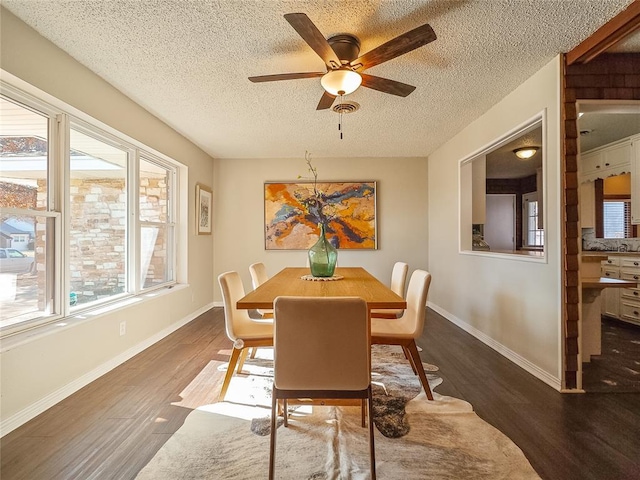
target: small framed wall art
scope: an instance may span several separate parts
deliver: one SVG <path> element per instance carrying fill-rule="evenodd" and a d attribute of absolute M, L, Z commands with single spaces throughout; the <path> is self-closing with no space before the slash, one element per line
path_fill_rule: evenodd
<path fill-rule="evenodd" d="M 211 189 L 202 184 L 197 183 L 196 186 L 196 231 L 197 235 L 210 235 L 212 232 L 212 193 Z"/>

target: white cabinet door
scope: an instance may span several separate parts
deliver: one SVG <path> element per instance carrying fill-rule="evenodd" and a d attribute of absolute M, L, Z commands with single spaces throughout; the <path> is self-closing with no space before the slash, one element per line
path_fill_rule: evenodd
<path fill-rule="evenodd" d="M 615 288 L 611 288 L 607 289 L 604 289 L 603 294 L 602 309 L 602 313 L 615 318 L 619 318 L 620 314 L 620 303 L 619 290 L 621 289 Z"/>
<path fill-rule="evenodd" d="M 603 290 L 601 295 L 602 301 L 601 306 L 602 308 L 601 313 L 612 317 L 618 318 L 620 309 L 620 296 L 618 288 L 608 288 Z M 620 271 L 618 267 L 602 266 L 602 277 L 611 278 L 620 278 Z"/>
<path fill-rule="evenodd" d="M 610 176 L 619 175 L 623 173 L 627 173 L 631 171 L 631 136 L 627 138 L 599 148 L 593 151 L 580 154 L 580 182 L 592 181 L 598 178 L 606 178 Z"/>
<path fill-rule="evenodd" d="M 581 175 L 586 175 L 599 172 L 602 168 L 603 159 L 603 155 L 601 151 L 597 151 L 592 153 L 582 154 L 580 158 L 581 164 Z"/>
<path fill-rule="evenodd" d="M 603 150 L 602 167 L 604 169 L 613 168 L 629 166 L 631 154 L 631 143 L 626 143 L 618 145 Z"/>

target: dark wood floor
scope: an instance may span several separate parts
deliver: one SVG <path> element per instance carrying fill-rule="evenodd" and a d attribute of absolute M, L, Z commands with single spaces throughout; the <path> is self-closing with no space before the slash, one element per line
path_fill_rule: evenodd
<path fill-rule="evenodd" d="M 224 334 L 222 309 L 215 308 L 63 401 L 23 426 L 2 438 L 0 446 L 1 463 L 0 476 L 3 480 L 112 479 L 132 479 L 181 425 L 193 407 L 217 401 L 221 375 L 213 374 L 228 358 L 230 343 Z M 523 451 L 542 478 L 567 480 L 640 479 L 640 394 L 560 394 L 527 373 L 432 311 L 428 309 L 427 325 L 421 341 L 423 360 L 440 365 L 444 383 L 436 389 L 439 393 L 465 399 L 473 405 L 478 415 L 508 435 Z"/>
<path fill-rule="evenodd" d="M 592 357 L 590 362 L 583 364 L 583 389 L 589 392 L 634 393 L 640 393 L 640 348 L 640 325 L 635 325 L 616 319 L 602 316 L 602 331 L 601 354 Z"/>

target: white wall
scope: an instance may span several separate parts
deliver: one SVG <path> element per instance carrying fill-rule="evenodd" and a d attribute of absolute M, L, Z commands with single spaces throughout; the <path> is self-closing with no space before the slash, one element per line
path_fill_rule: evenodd
<path fill-rule="evenodd" d="M 428 162 L 429 168 L 429 269 L 434 276 L 429 297 L 431 306 L 554 387 L 560 388 L 562 372 L 561 341 L 561 219 L 559 210 L 561 189 L 560 164 L 560 61 L 557 57 L 495 106 L 431 155 Z M 485 147 L 509 131 L 530 119 L 546 108 L 546 195 L 545 204 L 546 263 L 524 262 L 516 256 L 504 258 L 459 253 L 459 197 L 458 180 L 460 160 Z M 464 352 L 451 352 L 458 356 Z"/>
<path fill-rule="evenodd" d="M 318 181 L 363 181 L 374 180 L 377 184 L 378 250 L 340 250 L 338 256 L 339 266 L 362 266 L 386 284 L 390 282 L 391 270 L 395 261 L 406 261 L 411 269 L 427 268 L 427 158 L 313 158 L 312 162 L 318 170 Z M 248 265 L 259 261 L 264 263 L 270 277 L 286 266 L 305 266 L 306 251 L 266 251 L 264 247 L 264 181 L 296 181 L 299 175 L 308 176 L 303 151 L 298 159 L 216 159 L 214 171 L 214 276 L 232 269 L 240 273 L 247 291 L 251 289 Z M 216 283 L 215 302 L 222 302 L 220 290 Z"/>
<path fill-rule="evenodd" d="M 35 331 L 33 336 L 3 341 L 0 360 L 1 414 L 3 435 L 150 344 L 209 308 L 213 303 L 213 240 L 211 236 L 194 236 L 194 201 L 196 181 L 213 185 L 213 159 L 201 150 L 38 34 L 2 7 L 1 14 L 1 45 L 0 55 L 3 80 L 9 80 L 14 76 L 61 100 L 113 128 L 174 159 L 188 167 L 188 176 L 182 179 L 186 190 L 183 220 L 188 222 L 188 232 L 179 242 L 188 254 L 188 262 L 181 274 L 187 284 L 125 308 L 53 328 L 44 336 Z M 122 319 L 127 321 L 127 335 L 119 336 L 119 323 Z"/>

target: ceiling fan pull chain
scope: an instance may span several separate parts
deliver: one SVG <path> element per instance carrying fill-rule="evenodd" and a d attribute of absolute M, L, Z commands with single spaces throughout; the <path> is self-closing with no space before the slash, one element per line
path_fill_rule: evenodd
<path fill-rule="evenodd" d="M 340 133 L 340 138 L 342 141 L 343 137 L 342 125 L 343 113 L 341 108 L 339 111 L 339 118 L 338 129 Z M 340 106 L 343 102 L 343 97 L 342 93 L 339 97 L 339 104 Z"/>

